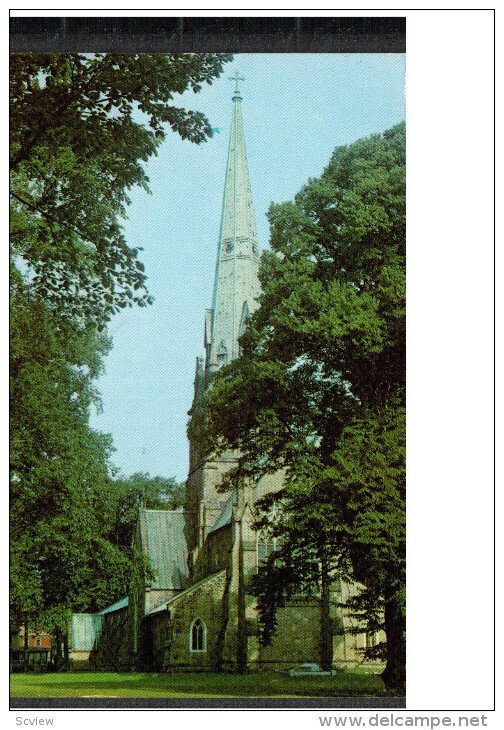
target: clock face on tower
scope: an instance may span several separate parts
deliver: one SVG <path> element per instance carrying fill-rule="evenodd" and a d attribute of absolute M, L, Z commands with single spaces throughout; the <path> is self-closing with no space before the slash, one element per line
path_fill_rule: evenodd
<path fill-rule="evenodd" d="M 232 242 L 228 242 L 225 247 L 226 254 L 227 253 L 231 253 L 233 250 L 234 246 Z"/>
<path fill-rule="evenodd" d="M 257 255 L 258 253 L 258 248 L 256 244 L 253 244 L 252 247 L 252 251 L 254 255 Z"/>

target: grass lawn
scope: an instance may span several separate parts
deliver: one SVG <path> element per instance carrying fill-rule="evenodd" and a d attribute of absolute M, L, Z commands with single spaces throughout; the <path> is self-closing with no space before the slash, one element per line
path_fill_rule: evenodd
<path fill-rule="evenodd" d="M 348 670 L 333 676 L 317 677 L 292 677 L 278 673 L 258 673 L 246 675 L 220 674 L 215 673 L 195 674 L 80 672 L 58 673 L 16 673 L 11 675 L 11 697 L 100 697 L 155 698 L 254 697 L 321 697 L 344 696 L 381 696 L 387 694 L 380 676 L 363 672 Z"/>

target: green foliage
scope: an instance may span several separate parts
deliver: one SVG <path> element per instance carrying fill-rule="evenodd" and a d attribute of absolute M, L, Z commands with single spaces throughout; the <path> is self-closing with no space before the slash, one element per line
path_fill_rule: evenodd
<path fill-rule="evenodd" d="M 122 227 L 133 186 L 149 187 L 144 165 L 171 131 L 197 144 L 211 136 L 210 124 L 202 114 L 175 106 L 174 97 L 189 89 L 195 92 L 220 75 L 228 54 L 12 54 L 10 75 L 11 309 L 11 619 L 14 630 L 23 621 L 40 622 L 65 634 L 69 610 L 95 611 L 126 593 L 137 564 L 126 540 L 138 499 L 138 479 L 112 481 L 111 438 L 89 428 L 90 409 L 100 405 L 95 383 L 102 370 L 103 358 L 111 345 L 104 329 L 111 316 L 125 306 L 149 304 L 144 266 L 138 258 L 139 249 L 126 242 Z M 140 475 L 149 504 L 179 499 L 174 481 Z"/>
<path fill-rule="evenodd" d="M 146 289 L 144 267 L 138 259 L 139 247 L 128 246 L 122 231 L 122 221 L 126 216 L 129 190 L 135 186 L 149 187 L 144 164 L 166 138 L 168 128 L 194 143 L 200 143 L 212 135 L 210 123 L 200 112 L 188 111 L 173 104 L 173 97 L 189 89 L 195 92 L 220 75 L 228 55 L 210 54 L 14 54 L 11 58 L 10 90 L 11 106 L 11 245 L 16 264 L 30 270 L 32 287 L 42 299 L 69 317 L 83 316 L 102 326 L 113 313 L 133 303 L 143 306 L 151 301 Z"/>
<path fill-rule="evenodd" d="M 173 509 L 181 503 L 182 486 L 173 479 L 136 474 L 128 479 L 112 480 L 111 437 L 92 431 L 88 425 L 90 407 L 100 403 L 92 381 L 102 370 L 101 356 L 108 350 L 109 342 L 103 333 L 79 325 L 65 318 L 56 321 L 53 313 L 18 281 L 11 299 L 11 559 L 11 607 L 14 626 L 28 614 L 33 621 L 43 616 L 46 626 L 64 627 L 69 608 L 80 611 L 95 611 L 128 593 L 134 561 L 130 548 L 132 532 L 140 505 L 162 509 Z"/>
<path fill-rule="evenodd" d="M 11 301 L 11 451 L 11 604 L 15 616 L 63 610 L 70 605 L 87 609 L 107 599 L 116 579 L 125 589 L 128 562 L 122 554 L 102 538 L 101 505 L 109 479 L 111 438 L 91 430 L 88 423 L 90 405 L 98 401 L 92 380 L 101 371 L 101 355 L 107 351 L 109 343 L 103 334 L 65 319 L 57 323 L 48 308 L 19 283 L 13 289 Z M 109 587 L 96 588 L 94 598 L 88 584 L 92 575 L 109 576 Z"/>
<path fill-rule="evenodd" d="M 268 558 L 266 562 L 251 579 L 251 589 L 258 599 L 259 631 L 260 641 L 263 646 L 270 645 L 275 635 L 277 627 L 277 612 L 294 593 L 308 593 L 310 588 L 317 593 L 320 582 L 320 562 L 308 541 L 295 543 L 292 534 L 287 538 L 287 530 L 282 526 L 283 536 L 289 540 L 288 544 L 284 541 L 282 548 L 272 553 Z"/>
<path fill-rule="evenodd" d="M 397 624 L 404 616 L 405 476 L 405 129 L 401 126 L 336 150 L 321 178 L 309 181 L 293 202 L 270 206 L 271 250 L 263 254 L 260 273 L 262 288 L 260 303 L 241 342 L 242 356 L 219 374 L 205 396 L 204 444 L 235 449 L 241 454 L 237 469 L 228 475 L 227 487 L 236 477 L 258 479 L 263 473 L 283 469 L 285 476 L 284 488 L 275 498 L 281 500 L 282 518 L 278 529 L 283 541 L 281 549 L 255 580 L 265 641 L 274 629 L 274 613 L 299 582 L 299 573 L 314 585 L 318 579 L 314 565 L 325 554 L 329 572 L 363 584 L 361 596 L 351 608 L 372 626 L 385 605 L 385 620 L 393 612 Z M 398 644 L 404 647 L 403 629 L 393 638 L 390 623 L 387 627 L 389 663 Z"/>

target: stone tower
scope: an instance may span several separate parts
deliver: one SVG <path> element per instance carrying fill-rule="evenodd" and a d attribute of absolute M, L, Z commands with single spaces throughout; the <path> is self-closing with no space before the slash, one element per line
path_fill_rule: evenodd
<path fill-rule="evenodd" d="M 209 374 L 235 359 L 239 353 L 239 338 L 248 317 L 256 307 L 260 289 L 258 278 L 259 252 L 242 117 L 242 97 L 238 83 L 244 79 L 236 73 L 232 80 L 236 83 L 232 98 L 233 107 L 215 273 L 212 308 L 206 310 L 204 332 L 205 359 L 197 358 L 194 399 L 190 414 L 192 415 L 205 389 Z M 234 454 L 224 454 L 214 461 L 203 461 L 193 437 L 190 444 L 190 464 L 186 490 L 187 536 L 190 564 L 194 570 L 200 550 L 208 533 L 226 505 L 226 496 L 216 491 L 224 473 L 235 461 Z"/>

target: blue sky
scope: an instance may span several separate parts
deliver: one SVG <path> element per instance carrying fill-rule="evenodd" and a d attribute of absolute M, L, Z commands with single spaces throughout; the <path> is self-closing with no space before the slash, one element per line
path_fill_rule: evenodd
<path fill-rule="evenodd" d="M 251 181 L 261 248 L 268 246 L 268 224 L 265 216 L 271 202 L 289 201 L 310 177 L 320 176 L 335 147 L 393 126 L 405 117 L 404 80 L 405 55 L 399 54 L 239 54 L 226 67 L 222 77 L 196 95 L 189 93 L 177 98 L 177 104 L 204 112 L 220 133 L 199 147 L 170 134 L 156 156 L 145 165 L 153 194 L 134 189 L 125 232 L 130 247 L 144 247 L 141 258 L 145 264 L 149 289 L 156 299 L 152 307 L 127 309 L 116 316 L 109 327 L 114 345 L 105 362 L 106 372 L 97 383 L 103 400 L 103 412 L 92 416 L 92 427 L 113 435 L 116 450 L 114 462 L 126 476 L 138 470 L 182 480 L 187 476 L 188 446 L 186 435 L 187 413 L 192 401 L 195 357 L 203 352 L 203 312 L 211 303 L 214 271 L 234 85 L 228 79 L 237 69 L 246 79 L 242 85 L 244 122 Z"/>

